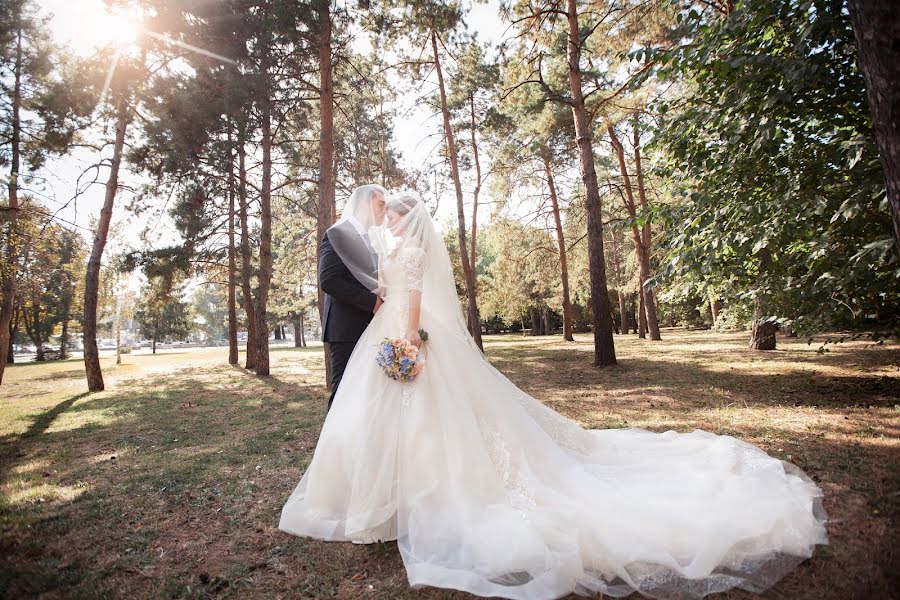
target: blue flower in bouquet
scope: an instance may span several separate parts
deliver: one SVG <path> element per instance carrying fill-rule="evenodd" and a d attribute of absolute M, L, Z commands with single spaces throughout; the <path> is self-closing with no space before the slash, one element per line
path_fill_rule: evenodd
<path fill-rule="evenodd" d="M 386 338 L 380 343 L 375 362 L 380 366 L 387 376 L 397 381 L 406 382 L 414 380 L 424 367 L 425 361 L 418 348 L 406 339 L 398 338 Z M 427 333 L 421 330 L 420 335 L 424 332 L 423 341 L 427 338 Z"/>

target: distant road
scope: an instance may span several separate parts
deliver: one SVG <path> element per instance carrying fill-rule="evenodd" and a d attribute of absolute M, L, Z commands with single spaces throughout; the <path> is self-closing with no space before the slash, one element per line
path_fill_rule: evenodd
<path fill-rule="evenodd" d="M 176 346 L 172 344 L 158 344 L 156 354 L 210 352 L 215 353 L 217 350 L 227 352 L 228 346 L 208 346 L 190 345 Z M 14 357 L 16 363 L 27 363 L 34 362 L 36 353 L 16 353 Z M 123 354 L 123 359 L 128 356 L 136 356 L 153 355 L 151 347 L 133 350 L 128 354 Z M 270 341 L 270 348 L 293 347 L 293 340 Z M 101 349 L 99 353 L 101 357 L 115 356 L 115 349 Z M 83 353 L 74 351 L 69 354 L 69 359 L 83 359 Z M 322 346 L 321 342 L 313 341 L 308 343 L 309 347 Z M 241 352 L 245 351 L 245 344 L 238 344 Z"/>

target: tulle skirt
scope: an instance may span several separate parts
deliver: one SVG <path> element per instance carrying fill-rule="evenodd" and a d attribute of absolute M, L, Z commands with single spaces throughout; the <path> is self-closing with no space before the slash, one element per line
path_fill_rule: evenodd
<path fill-rule="evenodd" d="M 522 392 L 486 361 L 468 336 L 422 314 L 422 326 L 429 331 L 426 368 L 413 383 L 403 384 L 388 378 L 374 360 L 379 342 L 385 337 L 402 337 L 405 306 L 389 297 L 355 348 L 319 439 L 312 462 L 283 509 L 279 529 L 292 534 L 328 540 L 364 543 L 396 539 L 411 585 L 453 588 L 479 595 L 523 599 L 553 599 L 572 593 L 624 596 L 636 591 L 655 598 L 695 598 L 736 587 L 761 592 L 813 553 L 814 545 L 827 543 L 820 489 L 798 469 L 740 440 L 701 431 L 654 433 L 636 429 L 586 430 Z"/>

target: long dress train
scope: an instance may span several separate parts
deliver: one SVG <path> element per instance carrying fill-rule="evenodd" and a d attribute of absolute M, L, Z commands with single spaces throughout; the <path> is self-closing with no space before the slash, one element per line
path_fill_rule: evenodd
<path fill-rule="evenodd" d="M 429 333 L 426 368 L 413 384 L 390 380 L 375 363 L 376 347 L 383 337 L 401 337 L 405 330 L 409 286 L 415 284 L 422 263 L 407 249 L 385 260 L 383 275 L 395 285 L 355 349 L 320 436 L 312 462 L 283 509 L 279 528 L 294 535 L 362 543 L 396 539 L 411 584 L 460 589 L 479 595 L 524 599 L 551 599 L 573 593 L 624 596 L 634 591 L 657 598 L 694 598 L 735 587 L 761 592 L 813 553 L 814 545 L 827 543 L 820 489 L 799 469 L 737 439 L 701 431 L 654 433 L 636 429 L 586 430 L 522 392 L 487 361 L 467 335 L 422 309 L 421 324 Z"/>

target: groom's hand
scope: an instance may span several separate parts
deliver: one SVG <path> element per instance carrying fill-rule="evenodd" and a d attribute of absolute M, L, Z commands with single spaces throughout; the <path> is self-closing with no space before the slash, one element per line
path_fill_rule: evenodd
<path fill-rule="evenodd" d="M 380 296 L 376 296 L 376 301 L 373 309 L 373 313 L 377 313 L 383 302 L 382 298 Z"/>

